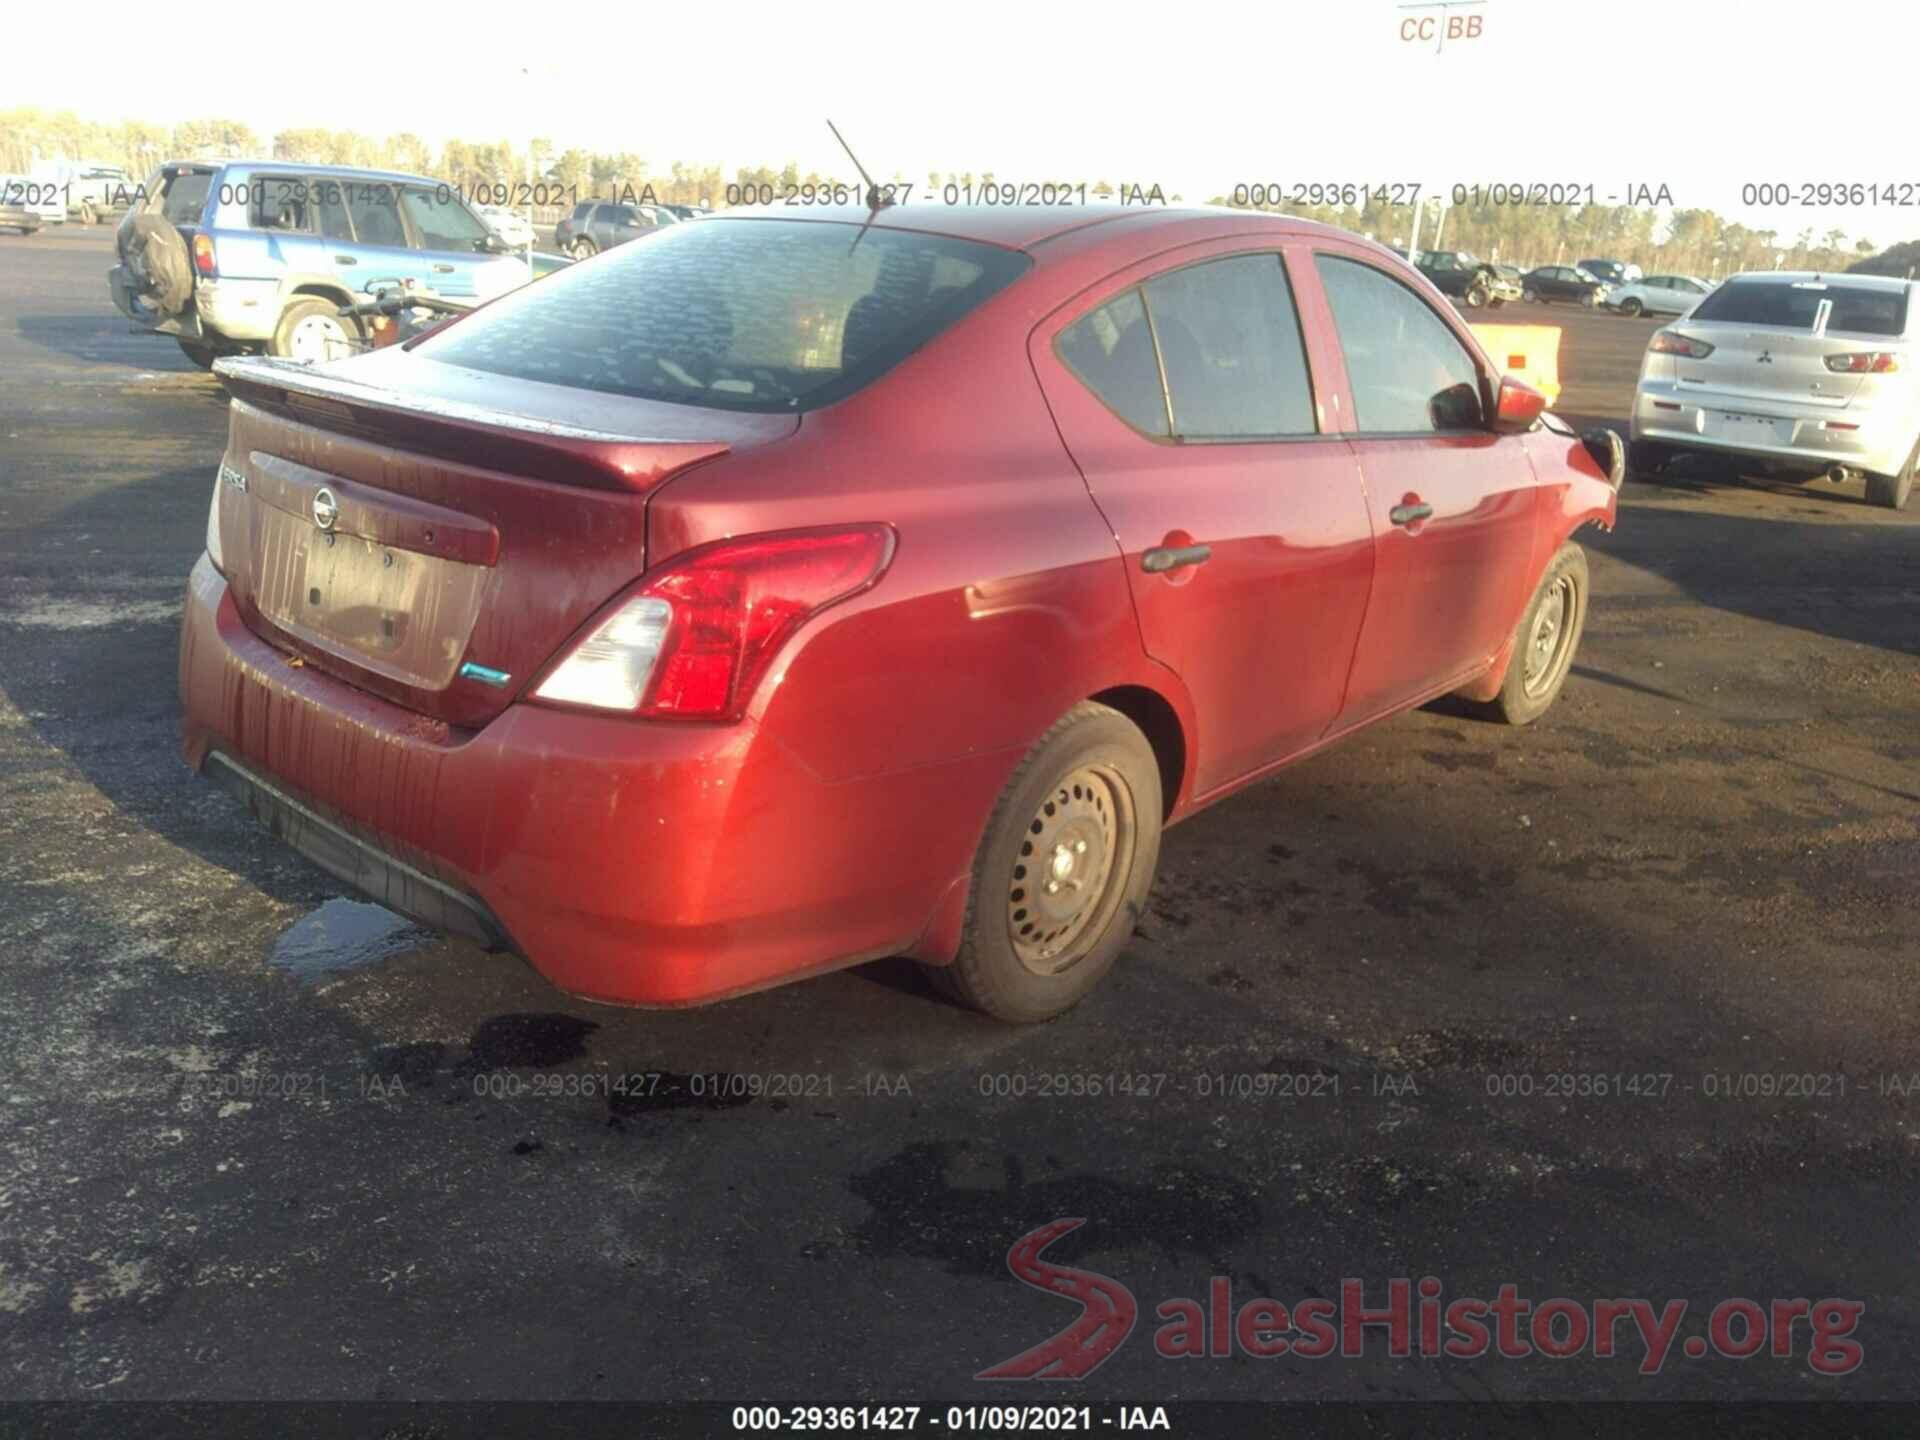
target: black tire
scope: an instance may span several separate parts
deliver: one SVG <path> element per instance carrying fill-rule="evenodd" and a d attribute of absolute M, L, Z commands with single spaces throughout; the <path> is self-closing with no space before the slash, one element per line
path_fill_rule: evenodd
<path fill-rule="evenodd" d="M 569 251 L 577 262 L 589 258 L 598 252 L 598 247 L 592 240 L 583 237 L 574 241 Z"/>
<path fill-rule="evenodd" d="M 1645 305 L 1636 297 L 1630 297 L 1619 304 L 1618 308 L 1620 313 L 1630 318 L 1638 318 L 1644 313 Z"/>
<path fill-rule="evenodd" d="M 1571 672 L 1588 611 L 1589 571 L 1583 549 L 1570 541 L 1555 554 L 1516 628 L 1513 650 L 1499 695 L 1483 707 L 1490 717 L 1515 727 L 1532 723 L 1551 707 Z"/>
<path fill-rule="evenodd" d="M 1917 465 L 1920 466 L 1920 441 L 1915 444 L 1900 472 L 1891 476 L 1867 473 L 1865 477 L 1866 496 L 1870 503 L 1897 511 L 1904 509 L 1913 492 Z"/>
<path fill-rule="evenodd" d="M 1523 289 L 1522 299 L 1527 303 L 1543 303 L 1541 295 L 1535 290 L 1530 287 Z"/>
<path fill-rule="evenodd" d="M 268 354 L 278 358 L 331 359 L 344 358 L 355 350 L 363 336 L 357 321 L 340 315 L 341 303 L 336 297 L 307 296 L 296 300 L 285 307 L 268 346 Z M 317 319 L 330 320 L 341 329 L 349 347 L 334 354 L 320 356 L 298 354 L 304 343 L 299 332 L 303 322 Z"/>
<path fill-rule="evenodd" d="M 1669 447 L 1649 441 L 1631 441 L 1627 448 L 1627 471 L 1629 478 L 1650 481 L 1658 480 L 1671 464 L 1675 454 Z"/>
<path fill-rule="evenodd" d="M 220 352 L 205 343 L 189 340 L 183 337 L 176 337 L 179 347 L 189 360 L 203 370 L 210 370 Z"/>
<path fill-rule="evenodd" d="M 1157 867 L 1163 810 L 1160 770 L 1146 736 L 1125 716 L 1106 706 L 1083 701 L 1056 722 L 1025 757 L 1000 796 L 976 854 L 962 945 L 953 965 L 927 967 L 940 988 L 960 1001 L 1006 1022 L 1031 1023 L 1056 1017 L 1080 1001 L 1110 969 L 1143 914 Z M 1100 865 L 1089 883 L 1094 893 L 1082 900 L 1047 901 L 1039 887 L 1071 882 L 1075 862 Z M 1081 860 L 1095 841 L 1104 847 L 1102 862 Z M 1051 840 L 1053 848 L 1044 869 L 1035 857 Z"/>
<path fill-rule="evenodd" d="M 1488 290 L 1483 286 L 1477 284 L 1469 287 L 1463 298 L 1463 303 L 1470 309 L 1478 309 L 1484 307 L 1488 299 Z"/>

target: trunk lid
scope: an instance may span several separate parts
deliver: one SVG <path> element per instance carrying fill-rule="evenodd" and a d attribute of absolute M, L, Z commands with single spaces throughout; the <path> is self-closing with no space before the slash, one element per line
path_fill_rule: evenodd
<path fill-rule="evenodd" d="M 1875 376 L 1833 372 L 1825 366 L 1827 356 L 1890 347 L 1857 337 L 1817 336 L 1808 331 L 1779 327 L 1756 328 L 1688 323 L 1675 328 L 1715 347 L 1703 360 L 1671 355 L 1676 383 L 1684 389 L 1731 398 L 1844 408 L 1868 391 Z"/>
<path fill-rule="evenodd" d="M 227 360 L 217 366 L 234 397 L 219 503 L 224 572 L 245 624 L 303 662 L 439 721 L 472 728 L 500 713 L 593 612 L 643 572 L 646 499 L 660 482 L 693 466 L 794 433 L 796 417 L 701 409 L 478 374 L 395 349 L 319 367 L 266 360 Z"/>

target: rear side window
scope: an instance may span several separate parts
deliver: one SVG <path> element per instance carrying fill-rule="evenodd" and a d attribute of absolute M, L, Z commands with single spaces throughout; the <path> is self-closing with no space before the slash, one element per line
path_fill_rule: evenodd
<path fill-rule="evenodd" d="M 1157 357 L 1140 291 L 1136 288 L 1082 317 L 1060 334 L 1055 346 L 1060 359 L 1108 408 L 1134 428 L 1157 439 L 1170 436 L 1168 410 Z"/>
<path fill-rule="evenodd" d="M 487 372 L 584 389 L 718 408 L 792 414 L 828 405 L 863 388 L 1025 272 L 1031 261 L 1015 251 L 947 237 L 839 223 L 718 219 L 697 225 L 668 225 L 644 244 L 617 247 L 591 265 L 573 266 L 506 296 L 418 346 L 425 357 Z"/>
<path fill-rule="evenodd" d="M 583 201 L 577 203 L 572 213 L 572 219 L 576 222 L 583 222 L 587 220 L 595 207 L 592 201 Z"/>
<path fill-rule="evenodd" d="M 1833 308 L 1827 322 L 1826 330 L 1888 337 L 1902 335 L 1906 329 L 1907 290 L 1889 291 L 1841 285 L 1803 286 L 1780 282 L 1741 283 L 1729 282 L 1711 293 L 1688 315 L 1691 320 L 1763 325 L 1812 330 L 1822 300 L 1832 300 Z"/>
<path fill-rule="evenodd" d="M 1177 438 L 1217 440 L 1272 438 L 1313 434 L 1317 429 L 1305 354 L 1294 303 L 1279 254 L 1267 253 L 1205 262 L 1154 278 L 1143 287 L 1171 399 L 1173 432 Z"/>
<path fill-rule="evenodd" d="M 1332 311 L 1352 390 L 1356 424 L 1362 433 L 1419 433 L 1478 428 L 1484 422 L 1478 371 L 1474 361 L 1449 328 L 1406 286 L 1368 265 L 1324 254 L 1314 257 Z"/>

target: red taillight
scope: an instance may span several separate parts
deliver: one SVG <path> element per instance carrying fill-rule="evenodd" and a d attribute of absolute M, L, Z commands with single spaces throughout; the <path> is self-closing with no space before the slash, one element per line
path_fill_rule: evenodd
<path fill-rule="evenodd" d="M 197 234 L 193 237 L 192 246 L 193 263 L 197 272 L 203 275 L 211 276 L 216 273 L 216 258 L 212 238 L 204 234 Z"/>
<path fill-rule="evenodd" d="M 1660 331 L 1653 336 L 1649 346 L 1650 351 L 1654 353 L 1682 355 L 1692 358 L 1704 358 L 1713 353 L 1714 346 L 1671 331 Z"/>
<path fill-rule="evenodd" d="M 884 571 L 894 551 L 894 532 L 884 524 L 789 532 L 721 541 L 678 557 L 623 598 L 534 689 L 537 698 L 661 718 L 738 719 L 780 649 L 811 616 L 870 587 Z"/>
<path fill-rule="evenodd" d="M 1900 356 L 1891 352 L 1857 352 L 1826 357 L 1825 364 L 1829 370 L 1842 373 L 1890 373 L 1900 370 Z"/>

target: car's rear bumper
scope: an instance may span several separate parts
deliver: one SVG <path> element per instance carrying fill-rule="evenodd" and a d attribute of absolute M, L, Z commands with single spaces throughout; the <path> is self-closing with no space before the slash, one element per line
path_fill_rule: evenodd
<path fill-rule="evenodd" d="M 1671 381 L 1642 380 L 1637 388 L 1631 423 L 1631 439 L 1800 466 L 1824 468 L 1839 465 L 1884 474 L 1898 473 L 1915 444 L 1916 424 L 1889 405 L 1876 411 L 1804 405 L 1785 400 L 1762 400 L 1682 390 Z"/>
<path fill-rule="evenodd" d="M 189 583 L 179 662 L 187 762 L 236 788 L 283 839 L 373 899 L 442 927 L 517 951 L 558 987 L 613 1003 L 668 1006 L 702 1002 L 917 946 L 969 867 L 992 796 L 1018 757 L 977 754 L 947 765 L 828 783 L 752 725 L 646 723 L 519 703 L 479 731 L 458 731 L 358 690 L 276 650 L 246 628 L 224 580 L 203 554 Z"/>

